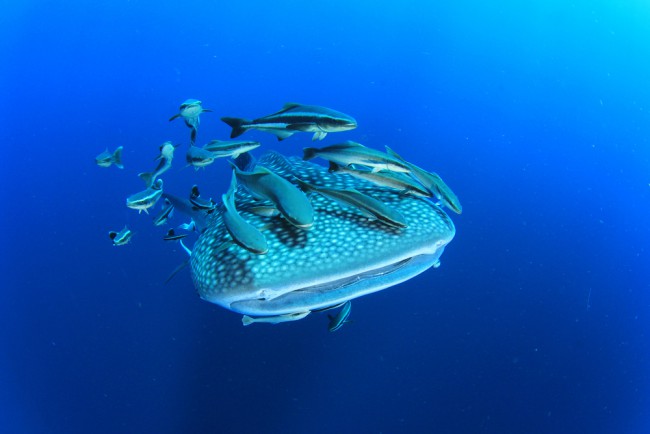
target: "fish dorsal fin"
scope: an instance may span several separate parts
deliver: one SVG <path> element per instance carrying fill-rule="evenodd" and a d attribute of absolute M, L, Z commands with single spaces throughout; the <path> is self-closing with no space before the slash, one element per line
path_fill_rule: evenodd
<path fill-rule="evenodd" d="M 251 173 L 255 174 L 253 175 L 264 176 L 272 175 L 274 174 L 271 170 L 266 167 L 262 166 L 256 166 L 254 170 Z"/>
<path fill-rule="evenodd" d="M 322 149 L 327 150 L 337 150 L 353 148 L 366 148 L 365 146 L 357 142 L 351 141 L 346 141 L 344 142 L 328 146 Z"/>
<path fill-rule="evenodd" d="M 302 104 L 295 103 L 290 103 L 292 102 L 284 104 L 282 111 L 284 111 L 292 109 L 300 106 Z"/>
<path fill-rule="evenodd" d="M 268 116 L 271 116 L 281 114 L 301 106 L 301 104 L 295 103 L 287 103 L 283 105 L 282 109 L 276 112 L 271 115 Z"/>
<path fill-rule="evenodd" d="M 386 151 L 388 155 L 399 160 L 403 162 L 407 161 L 388 146 L 385 146 Z"/>

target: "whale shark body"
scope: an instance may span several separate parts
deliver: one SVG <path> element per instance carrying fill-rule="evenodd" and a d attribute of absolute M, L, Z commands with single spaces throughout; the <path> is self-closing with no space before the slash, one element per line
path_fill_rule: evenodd
<path fill-rule="evenodd" d="M 298 318 L 303 313 L 336 307 L 350 300 L 399 284 L 438 264 L 445 247 L 454 237 L 455 229 L 451 220 L 443 210 L 428 199 L 411 195 L 345 174 L 329 173 L 326 168 L 294 157 L 286 157 L 274 152 L 266 152 L 257 163 L 297 186 L 302 182 L 325 188 L 354 189 L 382 202 L 400 213 L 406 221 L 406 227 L 389 226 L 352 207 L 346 207 L 321 194 L 310 194 L 314 215 L 313 225 L 308 229 L 297 227 L 279 215 L 267 216 L 252 212 L 253 208 L 259 207 L 263 202 L 241 186 L 234 192 L 237 211 L 263 233 L 269 249 L 265 254 L 255 254 L 234 244 L 223 222 L 224 208 L 222 204 L 205 219 L 205 227 L 191 252 L 190 265 L 193 281 L 201 298 L 235 312 L 254 317 L 277 317 Z"/>

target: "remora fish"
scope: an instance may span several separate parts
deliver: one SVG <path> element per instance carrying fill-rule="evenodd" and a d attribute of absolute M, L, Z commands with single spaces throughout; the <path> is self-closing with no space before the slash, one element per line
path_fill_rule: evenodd
<path fill-rule="evenodd" d="M 113 153 L 109 153 L 108 148 L 103 152 L 96 157 L 96 164 L 101 167 L 109 167 L 113 164 L 120 169 L 124 168 L 121 157 L 123 147 L 119 146 Z"/>
<path fill-rule="evenodd" d="M 285 219 L 295 226 L 304 229 L 308 229 L 313 225 L 314 219 L 314 214 L 312 206 L 309 200 L 302 191 L 290 182 L 265 167 L 260 166 L 255 168 L 253 172 L 246 172 L 241 170 L 235 165 L 231 163 L 239 182 L 245 186 L 252 194 L 272 202 Z"/>
<path fill-rule="evenodd" d="M 209 214 L 213 211 L 216 205 L 212 198 L 208 199 L 204 199 L 200 197 L 200 193 L 197 185 L 194 185 L 191 190 L 190 194 L 189 201 L 195 211 L 196 210 L 207 211 Z"/>
<path fill-rule="evenodd" d="M 319 187 L 314 186 L 299 179 L 299 184 L 305 191 L 318 193 L 335 201 L 352 207 L 358 210 L 364 215 L 372 219 L 376 219 L 381 222 L 397 228 L 406 228 L 407 226 L 405 219 L 399 212 L 386 205 L 380 201 L 369 196 L 354 189 L 342 189 Z"/>
<path fill-rule="evenodd" d="M 201 298 L 230 310 L 253 317 L 271 317 L 290 314 L 298 314 L 339 305 L 349 300 L 393 286 L 420 274 L 437 263 L 447 244 L 453 239 L 455 232 L 454 226 L 447 214 L 429 200 L 384 188 L 350 176 L 328 173 L 324 167 L 292 157 L 286 158 L 276 153 L 266 153 L 258 162 L 258 167 L 265 167 L 284 179 L 301 179 L 313 185 L 326 188 L 352 188 L 374 197 L 402 214 L 409 223 L 409 227 L 399 230 L 381 230 L 378 225 L 355 213 L 341 213 L 337 204 L 319 195 L 314 195 L 311 199 L 316 220 L 310 231 L 298 230 L 278 220 L 264 231 L 269 252 L 265 255 L 242 254 L 241 249 L 219 248 L 231 238 L 223 222 L 223 207 L 219 207 L 209 216 L 204 229 L 193 247 L 190 262 L 193 281 Z M 235 202 L 240 213 L 259 203 L 252 195 L 240 187 L 235 194 Z M 268 218 L 247 213 L 247 220 L 256 226 L 269 224 Z"/>
<path fill-rule="evenodd" d="M 411 175 L 417 180 L 448 208 L 459 214 L 462 214 L 462 207 L 457 196 L 454 193 L 446 184 L 439 175 L 434 172 L 429 172 L 405 160 L 390 148 L 386 147 L 388 154 L 402 161 L 407 164 L 411 171 Z"/>
<path fill-rule="evenodd" d="M 168 241 L 174 241 L 181 240 L 189 235 L 187 234 L 176 234 L 174 229 L 169 229 L 165 237 L 163 237 L 163 240 Z"/>
<path fill-rule="evenodd" d="M 427 189 L 418 182 L 414 180 L 409 176 L 399 172 L 385 171 L 374 172 L 367 170 L 361 170 L 340 166 L 334 162 L 330 162 L 329 172 L 344 173 L 362 179 L 369 181 L 377 185 L 392 188 L 407 194 L 412 194 L 423 197 L 430 197 L 433 195 Z"/>
<path fill-rule="evenodd" d="M 327 329 L 331 332 L 337 331 L 347 322 L 351 312 L 351 302 L 347 301 L 339 312 L 336 316 L 328 315 L 330 321 Z"/>
<path fill-rule="evenodd" d="M 109 232 L 109 237 L 112 241 L 114 246 L 121 246 L 125 245 L 129 243 L 133 234 L 131 230 L 128 229 L 126 225 L 122 230 L 118 232 L 112 231 Z"/>
<path fill-rule="evenodd" d="M 165 197 L 164 204 L 162 211 L 154 218 L 154 226 L 160 226 L 166 223 L 168 219 L 172 217 L 174 208 L 173 204 Z"/>
<path fill-rule="evenodd" d="M 148 209 L 155 205 L 163 193 L 162 186 L 163 188 L 163 183 L 162 179 L 157 179 L 156 183 L 152 186 L 143 191 L 133 194 L 126 199 L 126 204 L 128 208 L 137 209 L 140 213 L 143 211 L 148 214 Z"/>
<path fill-rule="evenodd" d="M 195 170 L 199 170 L 199 168 L 204 168 L 210 164 L 214 162 L 214 155 L 209 151 L 205 149 L 195 146 L 191 144 L 187 152 L 186 156 L 186 160 L 189 166 L 193 166 Z"/>
<path fill-rule="evenodd" d="M 167 141 L 160 146 L 160 153 L 155 160 L 161 160 L 153 172 L 145 172 L 137 175 L 145 182 L 146 187 L 151 187 L 158 177 L 171 168 L 175 148 L 179 146 Z"/>
<path fill-rule="evenodd" d="M 201 101 L 194 99 L 188 99 L 180 105 L 179 112 L 171 117 L 168 121 L 172 121 L 180 117 L 182 117 L 188 127 L 191 128 L 191 144 L 195 143 L 197 130 L 200 123 L 200 114 L 207 112 L 211 112 L 212 110 L 202 108 Z"/>
<path fill-rule="evenodd" d="M 276 324 L 284 322 L 294 321 L 302 319 L 310 314 L 310 310 L 305 312 L 302 312 L 286 314 L 275 316 L 259 317 L 255 318 L 245 315 L 242 318 L 242 322 L 244 326 L 247 326 L 254 323 L 265 323 Z"/>
<path fill-rule="evenodd" d="M 233 171 L 231 185 L 228 192 L 221 196 L 224 205 L 223 220 L 225 227 L 235 243 L 241 247 L 255 254 L 266 254 L 268 251 L 268 246 L 264 235 L 254 226 L 241 217 L 237 211 L 234 199 L 234 195 L 237 188 L 237 177 Z"/>
<path fill-rule="evenodd" d="M 231 157 L 235 159 L 239 157 L 239 155 L 257 148 L 261 145 L 259 142 L 251 141 L 239 141 L 241 140 L 228 141 L 212 140 L 201 148 L 212 153 L 214 158 L 218 158 Z"/>
<path fill-rule="evenodd" d="M 307 161 L 317 157 L 319 157 L 343 166 L 347 166 L 353 164 L 360 164 L 372 168 L 373 173 L 384 170 L 407 173 L 410 171 L 409 167 L 402 161 L 387 154 L 352 141 L 347 141 L 343 143 L 322 148 L 303 148 L 304 153 L 303 160 Z"/>
<path fill-rule="evenodd" d="M 321 140 L 330 132 L 337 132 L 349 130 L 356 128 L 357 124 L 355 119 L 348 115 L 328 108 L 318 106 L 302 105 L 294 103 L 286 103 L 281 111 L 263 117 L 252 120 L 228 117 L 220 118 L 233 129 L 230 138 L 235 138 L 251 128 L 271 133 L 277 136 L 279 141 L 301 131 L 314 133 L 312 140 Z"/>

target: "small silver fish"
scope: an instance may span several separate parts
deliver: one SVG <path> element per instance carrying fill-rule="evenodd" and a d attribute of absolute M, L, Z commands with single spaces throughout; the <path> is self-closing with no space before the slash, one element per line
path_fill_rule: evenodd
<path fill-rule="evenodd" d="M 334 332 L 338 330 L 347 322 L 351 312 L 351 302 L 347 301 L 336 316 L 327 315 L 330 321 L 328 327 L 329 332 Z"/>
<path fill-rule="evenodd" d="M 96 163 L 98 166 L 108 168 L 113 164 L 120 169 L 124 168 L 122 161 L 122 153 L 123 147 L 119 146 L 113 153 L 109 153 L 108 148 L 103 152 L 96 157 Z"/>
<path fill-rule="evenodd" d="M 344 189 L 317 187 L 300 180 L 298 181 L 302 189 L 308 192 L 315 192 L 335 201 L 353 207 L 369 218 L 377 220 L 392 227 L 401 228 L 406 228 L 408 226 L 403 215 L 396 210 L 386 205 L 382 202 L 358 191 L 358 190 L 350 188 Z"/>
<path fill-rule="evenodd" d="M 200 123 L 200 114 L 207 112 L 211 112 L 212 110 L 202 108 L 201 101 L 194 99 L 188 99 L 180 105 L 179 112 L 171 117 L 168 121 L 172 121 L 180 117 L 182 117 L 185 123 L 191 130 L 191 143 L 194 144 L 195 142 L 197 130 Z"/>
<path fill-rule="evenodd" d="M 220 158 L 231 157 L 235 159 L 239 157 L 239 155 L 257 148 L 262 145 L 258 142 L 254 141 L 240 141 L 236 140 L 228 141 L 212 140 L 201 148 L 212 153 L 214 158 Z"/>
<path fill-rule="evenodd" d="M 126 199 L 126 204 L 128 208 L 137 209 L 140 213 L 143 211 L 148 214 L 148 209 L 155 205 L 162 195 L 163 191 L 162 189 L 163 185 L 162 179 L 157 179 L 156 183 L 152 186 L 143 191 L 133 194 Z"/>
<path fill-rule="evenodd" d="M 154 226 L 160 226 L 166 223 L 173 215 L 174 205 L 168 200 L 170 199 L 165 198 L 163 208 L 161 212 L 155 217 L 154 222 Z"/>
<path fill-rule="evenodd" d="M 277 136 L 278 140 L 282 140 L 298 132 L 314 132 L 312 140 L 321 140 L 330 132 L 336 132 L 350 130 L 357 127 L 356 120 L 348 115 L 325 107 L 286 103 L 281 111 L 253 120 L 240 118 L 224 117 L 220 119 L 232 128 L 231 138 L 235 138 L 250 129 L 254 129 L 271 133 Z"/>
<path fill-rule="evenodd" d="M 175 148 L 180 145 L 175 145 L 169 141 L 165 141 L 160 147 L 160 153 L 155 160 L 161 160 L 153 172 L 145 172 L 138 175 L 145 183 L 146 187 L 151 187 L 158 177 L 171 168 Z"/>
<path fill-rule="evenodd" d="M 410 171 L 409 167 L 403 162 L 383 152 L 370 148 L 364 146 L 356 142 L 348 141 L 343 143 L 322 148 L 303 148 L 304 155 L 302 159 L 306 161 L 318 157 L 331 161 L 343 166 L 347 166 L 353 164 L 363 165 L 371 168 L 373 172 L 384 170 L 407 173 Z"/>
<path fill-rule="evenodd" d="M 234 195 L 237 189 L 237 178 L 233 171 L 231 184 L 228 192 L 221 196 L 225 209 L 223 213 L 223 222 L 228 232 L 236 244 L 245 249 L 255 254 L 266 254 L 268 251 L 268 246 L 265 237 L 257 228 L 241 217 L 237 211 L 234 199 Z"/>
<path fill-rule="evenodd" d="M 186 160 L 189 166 L 193 166 L 196 170 L 206 167 L 214 162 L 214 155 L 209 151 L 199 147 L 192 145 L 189 146 L 186 156 Z"/>
<path fill-rule="evenodd" d="M 125 245 L 129 243 L 133 235 L 132 231 L 128 229 L 126 225 L 122 230 L 118 232 L 112 231 L 109 232 L 109 237 L 112 241 L 114 246 L 121 246 Z"/>
<path fill-rule="evenodd" d="M 403 161 L 410 169 L 412 176 L 416 179 L 438 199 L 445 206 L 458 214 L 462 214 L 462 207 L 457 196 L 455 194 L 446 184 L 439 175 L 434 172 L 429 172 L 405 160 L 389 147 L 386 147 L 387 153 L 393 157 Z"/>
<path fill-rule="evenodd" d="M 307 311 L 305 312 L 291 313 L 287 314 L 274 316 L 258 317 L 254 318 L 247 315 L 243 315 L 242 320 L 243 325 L 247 326 L 254 323 L 265 323 L 276 324 L 284 322 L 296 321 L 304 318 L 312 312 Z"/>
<path fill-rule="evenodd" d="M 255 196 L 263 198 L 272 202 L 285 219 L 295 226 L 304 229 L 308 229 L 313 225 L 314 219 L 314 212 L 310 202 L 303 192 L 290 182 L 266 168 L 261 166 L 256 167 L 254 171 L 250 172 L 241 171 L 235 164 L 231 164 L 235 171 L 238 181 L 242 184 Z"/>

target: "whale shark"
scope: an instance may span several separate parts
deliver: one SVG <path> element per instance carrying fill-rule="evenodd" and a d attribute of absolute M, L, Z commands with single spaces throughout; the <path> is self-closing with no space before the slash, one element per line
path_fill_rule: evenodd
<path fill-rule="evenodd" d="M 240 184 L 233 196 L 239 214 L 263 233 L 269 248 L 264 254 L 257 254 L 242 248 L 233 242 L 224 222 L 225 209 L 222 203 L 210 214 L 202 217 L 202 231 L 191 251 L 189 262 L 193 282 L 201 298 L 229 310 L 251 317 L 272 317 L 298 319 L 313 311 L 319 311 L 339 306 L 346 302 L 399 284 L 439 264 L 440 256 L 455 236 L 455 227 L 448 215 L 437 205 L 427 198 L 408 194 L 343 173 L 331 173 L 323 166 L 295 157 L 287 157 L 269 150 L 255 163 L 299 187 L 302 182 L 324 188 L 353 189 L 382 202 L 403 216 L 406 225 L 398 227 L 389 225 L 353 207 L 346 206 L 326 196 L 307 192 L 313 208 L 314 222 L 308 229 L 298 227 L 277 213 L 262 214 L 253 210 L 267 204 L 263 198 L 257 197 Z"/>

